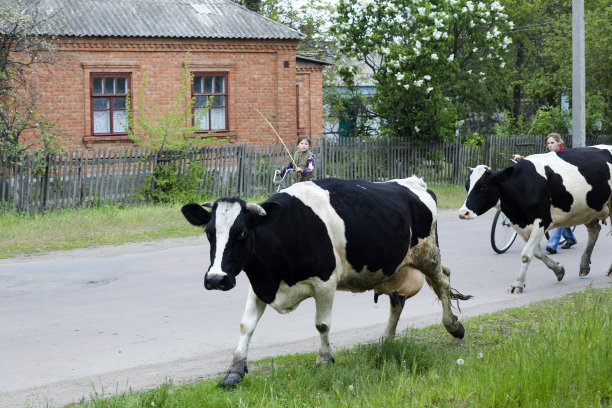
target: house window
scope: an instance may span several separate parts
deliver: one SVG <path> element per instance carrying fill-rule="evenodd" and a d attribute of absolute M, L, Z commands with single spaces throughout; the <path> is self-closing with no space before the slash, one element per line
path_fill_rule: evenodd
<path fill-rule="evenodd" d="M 195 99 L 194 108 L 194 119 L 201 130 L 228 130 L 228 77 L 227 73 L 195 73 L 193 82 L 192 95 Z"/>
<path fill-rule="evenodd" d="M 127 127 L 126 100 L 130 84 L 130 76 L 127 74 L 91 74 L 91 101 L 92 123 L 92 131 L 94 135 L 123 135 L 127 134 Z"/>

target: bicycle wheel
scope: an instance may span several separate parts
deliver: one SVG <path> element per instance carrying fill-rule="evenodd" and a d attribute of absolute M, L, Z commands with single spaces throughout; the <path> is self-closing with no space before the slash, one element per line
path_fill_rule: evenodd
<path fill-rule="evenodd" d="M 506 216 L 498 209 L 494 217 L 491 230 L 491 246 L 496 253 L 501 254 L 507 251 L 511 247 L 517 236 L 517 232 L 512 227 L 512 225 Z"/>

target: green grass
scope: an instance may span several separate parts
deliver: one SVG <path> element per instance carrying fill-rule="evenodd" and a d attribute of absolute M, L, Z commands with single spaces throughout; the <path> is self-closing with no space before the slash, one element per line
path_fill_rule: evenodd
<path fill-rule="evenodd" d="M 411 330 L 396 338 L 382 343 L 366 344 L 335 353 L 336 364 L 315 366 L 315 353 L 275 357 L 249 363 L 250 372 L 234 390 L 218 387 L 219 377 L 188 385 L 163 384 L 153 390 L 127 393 L 106 399 L 93 395 L 91 401 L 82 400 L 76 407 L 370 407 L 610 407 L 612 400 L 612 352 L 610 346 L 612 331 L 612 288 L 581 292 L 522 308 L 511 309 L 497 313 L 465 320 L 466 340 L 455 340 L 439 325 L 419 330 Z"/>
<path fill-rule="evenodd" d="M 106 205 L 99 207 L 61 210 L 48 212 L 41 215 L 30 215 L 11 212 L 0 212 L 0 259 L 13 257 L 39 254 L 55 250 L 63 250 L 103 245 L 115 245 L 125 243 L 175 237 L 181 237 L 200 234 L 202 230 L 187 223 L 180 212 L 180 205 L 111 206 Z M 465 198 L 464 187 L 446 184 L 429 186 L 437 194 L 439 209 L 459 208 Z"/>
<path fill-rule="evenodd" d="M 148 206 L 103 206 L 95 208 L 87 208 L 52 211 L 39 215 L 30 215 L 11 212 L 0 212 L 0 258 L 39 254 L 54 250 L 63 250 L 101 245 L 114 245 L 123 243 L 193 235 L 202 233 L 201 229 L 195 228 L 186 222 L 180 211 L 180 206 Z"/>
<path fill-rule="evenodd" d="M 459 209 L 464 203 L 466 196 L 466 191 L 464 185 L 444 184 L 428 184 L 428 188 L 436 194 L 438 206 L 439 209 Z"/>

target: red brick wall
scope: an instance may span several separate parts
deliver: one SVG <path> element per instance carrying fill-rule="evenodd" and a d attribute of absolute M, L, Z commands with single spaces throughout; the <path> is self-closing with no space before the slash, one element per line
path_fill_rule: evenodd
<path fill-rule="evenodd" d="M 322 119 L 323 115 L 322 88 L 322 76 L 323 66 L 305 65 L 302 66 L 298 65 L 296 81 L 299 85 L 299 124 L 298 133 L 310 135 L 311 139 L 322 138 Z"/>
<path fill-rule="evenodd" d="M 297 134 L 296 103 L 296 81 L 307 83 L 308 96 L 302 94 L 300 111 L 304 116 L 302 123 L 312 138 L 322 137 L 322 69 L 310 67 L 296 67 L 296 56 L 297 41 L 207 40 L 177 39 L 144 39 L 72 38 L 61 41 L 56 53 L 57 63 L 44 69 L 40 69 L 33 75 L 32 82 L 38 96 L 37 105 L 39 111 L 44 113 L 56 124 L 60 135 L 57 139 L 58 144 L 69 149 L 131 146 L 132 142 L 121 137 L 92 136 L 89 81 L 91 73 L 131 73 L 131 88 L 134 95 L 139 91 L 144 74 L 148 73 L 147 96 L 154 98 L 158 107 L 172 103 L 176 95 L 186 53 L 190 52 L 190 72 L 228 72 L 229 110 L 230 131 L 226 133 L 218 132 L 218 136 L 229 136 L 232 143 L 268 143 L 278 141 L 274 131 L 254 108 L 259 109 L 266 117 L 285 141 L 294 144 Z M 133 97 L 133 110 L 136 116 L 141 109 L 152 115 L 152 106 L 138 106 L 138 98 Z M 33 148 L 37 147 L 36 136 L 30 133 L 25 140 Z"/>

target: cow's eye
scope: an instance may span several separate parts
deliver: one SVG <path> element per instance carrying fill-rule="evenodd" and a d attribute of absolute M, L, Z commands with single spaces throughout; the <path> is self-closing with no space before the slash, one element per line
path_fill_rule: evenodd
<path fill-rule="evenodd" d="M 242 240 L 246 239 L 247 235 L 247 232 L 244 230 L 240 232 L 237 238 L 238 240 Z"/>

